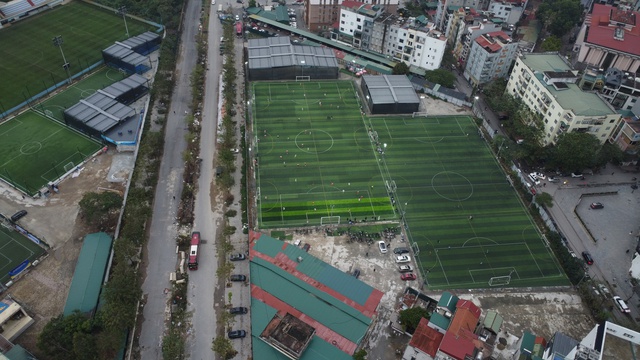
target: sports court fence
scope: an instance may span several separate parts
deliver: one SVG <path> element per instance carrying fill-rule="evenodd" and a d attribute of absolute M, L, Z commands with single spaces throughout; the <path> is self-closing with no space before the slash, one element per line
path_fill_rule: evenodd
<path fill-rule="evenodd" d="M 26 95 L 23 90 L 22 94 L 25 99 L 26 100 L 14 107 L 7 110 L 2 107 L 0 109 L 0 118 L 4 120 L 11 114 L 18 111 L 26 106 L 33 108 L 35 107 L 35 102 L 40 99 L 49 95 L 58 89 L 71 81 L 87 74 L 103 64 L 102 60 L 91 65 L 87 64 L 87 67 L 75 74 L 69 79 L 58 80 L 50 73 L 53 85 L 48 86 L 43 78 L 42 82 L 46 89 L 38 93 L 32 94 L 28 86 L 26 86 Z M 77 64 L 83 64 L 78 59 Z"/>

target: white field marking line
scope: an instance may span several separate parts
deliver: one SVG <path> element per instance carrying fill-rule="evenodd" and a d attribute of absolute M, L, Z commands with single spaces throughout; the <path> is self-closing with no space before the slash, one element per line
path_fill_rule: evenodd
<path fill-rule="evenodd" d="M 530 254 L 540 273 L 543 278 L 545 277 L 544 274 L 538 264 L 535 258 L 528 245 L 528 244 L 525 243 L 525 245 Z"/>
<path fill-rule="evenodd" d="M 11 162 L 16 159 L 26 154 L 19 153 L 18 155 L 10 159 L 1 165 L 0 166 L 0 167 L 4 167 Z M 60 129 L 54 132 L 40 141 L 39 141 L 41 144 L 45 142 L 46 142 L 47 139 L 61 131 L 65 129 L 63 128 Z M 34 155 L 32 154 L 31 154 L 29 155 Z M 38 152 L 40 151 L 39 149 Z"/>
<path fill-rule="evenodd" d="M 449 284 L 450 286 L 450 282 L 448 281 L 448 277 L 446 276 L 446 272 L 444 268 L 441 260 L 440 259 L 437 251 L 435 251 L 437 260 L 440 265 L 443 275 L 444 276 L 448 286 Z"/>
<path fill-rule="evenodd" d="M 10 120 L 11 123 L 15 122 L 13 121 L 20 123 L 14 125 L 6 131 L 1 133 L 0 132 L 0 137 L 2 137 L 12 131 L 16 128 L 23 124 L 24 123 L 20 120 L 16 118 L 12 119 L 14 120 Z M 9 121 L 5 123 L 4 123 L 0 126 L 8 126 Z"/>

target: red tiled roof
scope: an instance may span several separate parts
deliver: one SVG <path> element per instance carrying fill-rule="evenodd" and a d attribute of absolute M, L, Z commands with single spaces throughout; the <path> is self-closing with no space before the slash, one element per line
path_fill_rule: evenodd
<path fill-rule="evenodd" d="M 357 9 L 361 7 L 361 6 L 365 4 L 362 2 L 350 0 L 345 0 L 347 1 L 343 1 L 341 5 L 344 7 L 353 9 Z"/>
<path fill-rule="evenodd" d="M 445 335 L 428 326 L 429 321 L 425 318 L 422 318 L 419 323 L 409 343 L 409 345 L 433 357 L 434 357 Z"/>
<path fill-rule="evenodd" d="M 640 13 L 623 11 L 608 5 L 598 4 L 594 4 L 593 10 L 591 16 L 591 22 L 589 32 L 586 41 L 589 43 L 608 48 L 627 53 L 640 56 L 640 26 L 636 23 L 640 18 Z M 615 25 L 610 25 L 610 20 L 627 23 L 633 23 L 633 27 L 630 31 L 625 29 L 623 40 L 616 40 L 614 37 Z"/>
<path fill-rule="evenodd" d="M 511 38 L 507 34 L 502 31 L 497 31 L 489 33 L 488 34 L 477 37 L 475 41 L 482 47 L 492 52 L 497 52 L 502 49 L 503 45 L 495 41 L 489 41 L 485 36 L 490 36 L 498 39 L 503 43 L 507 42 Z"/>
<path fill-rule="evenodd" d="M 467 356 L 472 356 L 475 348 L 474 342 L 478 337 L 473 333 L 481 314 L 481 310 L 474 304 L 470 301 L 462 299 L 458 301 L 455 314 L 449 327 L 444 337 L 440 346 L 441 351 L 457 359 L 462 360 Z"/>

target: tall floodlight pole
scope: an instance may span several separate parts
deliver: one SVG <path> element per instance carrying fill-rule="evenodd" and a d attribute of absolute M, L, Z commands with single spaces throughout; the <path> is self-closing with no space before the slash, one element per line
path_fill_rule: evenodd
<path fill-rule="evenodd" d="M 55 36 L 52 40 L 53 41 L 53 45 L 59 48 L 60 49 L 63 60 L 63 67 L 66 71 L 68 78 L 69 85 L 71 82 L 71 77 L 69 69 L 70 64 L 67 61 L 62 48 L 63 40 L 62 35 L 57 35 L 59 36 Z"/>
<path fill-rule="evenodd" d="M 130 35 L 129 34 L 128 28 L 126 20 L 126 16 L 127 10 L 125 6 L 120 6 L 122 7 L 118 8 L 118 15 L 121 15 L 123 18 L 125 26 L 127 38 L 129 38 Z"/>

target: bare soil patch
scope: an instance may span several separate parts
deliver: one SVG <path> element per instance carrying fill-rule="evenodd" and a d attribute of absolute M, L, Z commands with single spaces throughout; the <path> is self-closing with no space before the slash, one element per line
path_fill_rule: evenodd
<path fill-rule="evenodd" d="M 20 194 L 7 187 L 0 187 L 0 212 L 11 214 L 12 209 L 27 209 L 28 215 L 20 222 L 24 227 L 40 237 L 50 245 L 49 256 L 41 263 L 19 279 L 7 292 L 24 306 L 36 322 L 17 339 L 16 343 L 20 344 L 37 356 L 39 355 L 36 345 L 38 334 L 50 319 L 62 313 L 84 236 L 90 231 L 89 227 L 80 220 L 78 215 L 79 209 L 78 204 L 84 193 L 105 188 L 124 191 L 124 183 L 111 183 L 106 179 L 112 160 L 112 150 L 108 153 L 100 155 L 87 163 L 77 177 L 69 177 L 59 185 L 60 193 L 51 195 L 48 199 L 23 199 Z"/>

